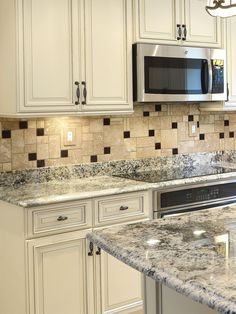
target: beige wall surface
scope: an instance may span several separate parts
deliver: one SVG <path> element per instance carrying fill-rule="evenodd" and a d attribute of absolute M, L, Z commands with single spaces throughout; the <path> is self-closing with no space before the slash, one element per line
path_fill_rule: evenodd
<path fill-rule="evenodd" d="M 21 120 L 0 118 L 0 171 L 22 169 L 83 163 L 98 162 L 148 157 L 169 156 L 176 154 L 182 154 L 198 152 L 210 152 L 220 150 L 234 150 L 236 146 L 236 113 L 219 113 L 199 112 L 199 104 L 147 104 L 143 105 L 135 105 L 134 114 L 126 116 L 88 117 L 75 117 L 53 118 Z M 64 133 L 68 130 L 73 130 L 77 136 L 72 146 L 66 146 L 64 140 Z M 189 131 L 194 123 L 197 132 L 192 136 Z"/>

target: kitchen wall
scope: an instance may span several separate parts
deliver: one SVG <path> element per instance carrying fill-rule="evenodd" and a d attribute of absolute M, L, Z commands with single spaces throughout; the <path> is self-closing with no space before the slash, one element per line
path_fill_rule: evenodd
<path fill-rule="evenodd" d="M 164 156 L 197 152 L 209 152 L 219 150 L 236 149 L 236 113 L 219 113 L 199 112 L 199 104 L 147 104 L 143 105 L 136 105 L 134 114 L 127 116 L 95 117 L 79 117 L 35 119 L 23 120 L 0 119 L 0 171 L 4 171 L 49 166 L 96 162 L 147 157 Z M 65 146 L 64 134 L 67 129 L 72 129 L 76 134 L 76 139 L 73 146 Z M 194 137 L 189 132 L 194 123 L 198 128 Z"/>

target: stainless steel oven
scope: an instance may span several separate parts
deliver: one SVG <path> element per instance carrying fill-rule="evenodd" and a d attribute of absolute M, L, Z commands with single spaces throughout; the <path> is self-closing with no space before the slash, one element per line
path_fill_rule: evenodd
<path fill-rule="evenodd" d="M 227 99 L 226 68 L 226 55 L 225 50 L 221 49 L 201 48 L 147 44 L 139 43 L 133 45 L 133 97 L 135 102 L 154 102 L 159 101 L 163 102 L 198 101 L 222 101 Z"/>
<path fill-rule="evenodd" d="M 213 208 L 215 207 L 224 206 L 229 204 L 236 203 L 236 180 L 235 179 L 215 182 L 217 181 L 190 185 L 188 186 L 180 186 L 172 188 L 154 191 L 153 195 L 154 199 L 153 202 L 154 206 L 153 211 L 153 218 L 162 218 L 167 216 L 171 216 L 183 214 L 190 212 Z"/>

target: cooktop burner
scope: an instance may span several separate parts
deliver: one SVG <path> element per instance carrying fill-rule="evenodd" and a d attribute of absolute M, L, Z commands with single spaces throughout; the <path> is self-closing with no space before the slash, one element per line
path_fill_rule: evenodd
<path fill-rule="evenodd" d="M 196 167 L 173 168 L 166 170 L 161 169 L 159 170 L 140 171 L 138 170 L 134 172 L 114 175 L 115 176 L 134 180 L 152 183 L 181 179 L 194 177 L 212 175 L 232 172 L 236 172 L 236 168 L 225 167 L 221 166 L 213 165 L 200 165 Z"/>

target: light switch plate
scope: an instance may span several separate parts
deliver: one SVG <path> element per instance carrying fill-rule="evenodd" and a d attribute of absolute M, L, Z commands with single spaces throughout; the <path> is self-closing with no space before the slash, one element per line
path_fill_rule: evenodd
<path fill-rule="evenodd" d="M 197 122 L 189 122 L 189 135 L 190 137 L 194 137 L 198 136 L 199 132 L 199 130 L 197 126 Z"/>
<path fill-rule="evenodd" d="M 75 146 L 76 144 L 76 129 L 74 128 L 65 128 L 63 131 L 63 142 L 64 146 Z"/>

